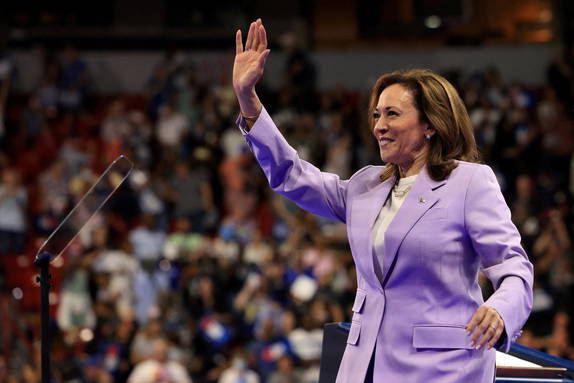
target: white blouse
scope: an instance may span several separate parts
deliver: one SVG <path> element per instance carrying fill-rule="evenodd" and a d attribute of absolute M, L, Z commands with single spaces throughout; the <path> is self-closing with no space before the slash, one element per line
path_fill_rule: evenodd
<path fill-rule="evenodd" d="M 400 178 L 397 184 L 393 187 L 378 216 L 373 227 L 372 235 L 374 256 L 375 260 L 375 271 L 381 282 L 382 282 L 382 276 L 384 252 L 384 242 L 385 232 L 401 206 L 414 183 L 416 179 L 417 175 L 401 178 Z"/>

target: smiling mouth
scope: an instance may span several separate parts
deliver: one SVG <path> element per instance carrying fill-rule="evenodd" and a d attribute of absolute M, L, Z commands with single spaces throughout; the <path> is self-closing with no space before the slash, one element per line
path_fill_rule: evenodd
<path fill-rule="evenodd" d="M 381 147 L 384 146 L 385 146 L 390 143 L 394 141 L 394 140 L 389 139 L 385 138 L 381 139 L 379 141 Z"/>

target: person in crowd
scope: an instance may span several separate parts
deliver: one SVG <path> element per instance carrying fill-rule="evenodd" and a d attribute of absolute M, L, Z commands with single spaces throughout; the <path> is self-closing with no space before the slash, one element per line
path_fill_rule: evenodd
<path fill-rule="evenodd" d="M 250 369 L 245 359 L 245 356 L 238 352 L 233 358 L 230 366 L 223 371 L 217 382 L 220 383 L 234 383 L 238 382 L 247 383 L 259 383 L 260 379 L 256 372 Z"/>
<path fill-rule="evenodd" d="M 90 77 L 88 67 L 85 61 L 81 58 L 80 53 L 75 46 L 67 45 L 62 52 L 61 63 L 61 72 L 60 83 L 59 102 L 62 109 L 71 112 L 76 112 L 80 110 L 84 107 L 86 95 L 90 85 Z"/>
<path fill-rule="evenodd" d="M 203 222 L 207 214 L 213 211 L 213 192 L 209 180 L 207 172 L 201 166 L 191 166 L 187 161 L 179 161 L 175 167 L 175 173 L 170 181 L 171 195 L 174 206 L 174 215 L 188 217 L 192 226 L 195 231 L 201 232 L 204 227 Z"/>
<path fill-rule="evenodd" d="M 468 113 L 458 93 L 446 79 L 428 70 L 395 72 L 381 76 L 372 88 L 369 106 L 371 128 L 386 166 L 366 166 L 344 182 L 336 175 L 323 172 L 301 159 L 282 136 L 258 98 L 255 86 L 261 78 L 269 52 L 265 28 L 260 19 L 251 23 L 244 47 L 241 31 L 236 32 L 236 53 L 233 71 L 233 84 L 241 110 L 238 124 L 273 189 L 312 213 L 347 224 L 350 244 L 357 267 L 358 288 L 353 309 L 353 319 L 344 354 L 338 370 L 337 383 L 366 381 L 493 382 L 495 367 L 495 346 L 506 350 L 518 337 L 532 306 L 533 267 L 520 243 L 520 234 L 514 225 L 493 171 L 487 166 L 478 164 L 478 154 Z M 478 271 L 484 272 L 497 289 L 485 303 L 478 282 Z"/>
<path fill-rule="evenodd" d="M 284 355 L 278 359 L 278 367 L 277 371 L 273 372 L 269 378 L 267 382 L 270 383 L 280 383 L 303 382 L 304 380 L 301 372 L 296 368 L 293 360 L 294 359 L 287 355 Z"/>
<path fill-rule="evenodd" d="M 193 383 L 188 373 L 182 364 L 168 358 L 169 344 L 165 339 L 159 338 L 154 341 L 152 345 L 152 356 L 136 365 L 128 378 L 127 383 Z"/>
<path fill-rule="evenodd" d="M 166 238 L 166 234 L 163 230 L 156 228 L 156 223 L 154 217 L 150 215 L 142 215 L 140 224 L 129 233 L 129 240 L 133 248 L 136 258 L 143 262 L 154 262 L 160 259 L 161 257 Z"/>
<path fill-rule="evenodd" d="M 20 174 L 16 168 L 7 168 L 2 171 L 2 181 L 0 184 L 0 254 L 13 254 L 23 252 L 25 248 L 25 237 L 27 226 L 26 214 L 28 199 L 28 194 L 26 188 L 21 184 Z"/>

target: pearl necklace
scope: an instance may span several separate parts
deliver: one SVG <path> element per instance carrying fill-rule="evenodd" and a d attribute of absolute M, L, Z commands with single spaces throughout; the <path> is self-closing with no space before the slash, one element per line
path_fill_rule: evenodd
<path fill-rule="evenodd" d="M 395 185 L 395 186 L 393 189 L 393 195 L 397 198 L 403 198 L 410 190 L 412 186 L 413 185 L 409 185 L 407 186 L 403 189 L 398 189 L 397 186 L 399 185 Z"/>

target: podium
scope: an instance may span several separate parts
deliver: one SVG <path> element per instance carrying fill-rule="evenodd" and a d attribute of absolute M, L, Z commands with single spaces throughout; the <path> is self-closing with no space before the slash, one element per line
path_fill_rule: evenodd
<path fill-rule="evenodd" d="M 520 366 L 499 366 L 498 361 L 505 357 L 505 353 L 497 351 L 496 383 L 526 383 L 530 382 L 549 383 L 574 383 L 574 362 L 552 356 L 542 352 L 517 344 L 513 344 L 508 352 L 509 358 L 521 361 Z M 324 327 L 319 383 L 335 383 L 339 365 L 343 355 L 350 327 L 349 323 L 328 323 Z M 528 363 L 529 367 L 523 367 Z"/>

